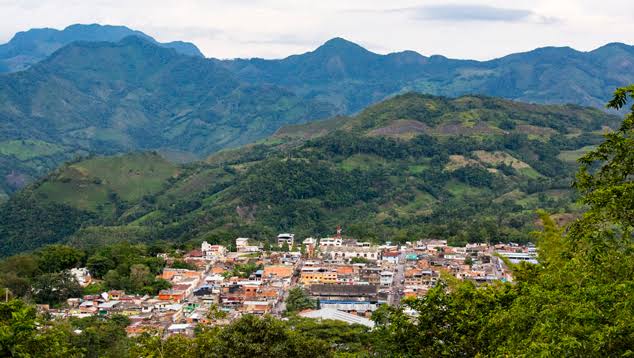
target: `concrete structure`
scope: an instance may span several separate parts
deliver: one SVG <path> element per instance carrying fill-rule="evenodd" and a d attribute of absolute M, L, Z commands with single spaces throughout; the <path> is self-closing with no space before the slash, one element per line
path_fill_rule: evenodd
<path fill-rule="evenodd" d="M 319 240 L 319 246 L 323 248 L 323 247 L 327 247 L 336 246 L 334 247 L 342 246 L 343 242 L 344 241 L 340 238 L 323 238 Z"/>
<path fill-rule="evenodd" d="M 371 261 L 376 261 L 382 258 L 377 246 L 327 246 L 322 248 L 322 254 L 326 260 L 337 262 L 344 262 L 349 261 L 354 258 L 362 258 Z"/>
<path fill-rule="evenodd" d="M 323 309 L 300 312 L 299 316 L 307 318 L 318 319 L 336 320 L 345 322 L 349 324 L 358 324 L 363 325 L 370 328 L 374 328 L 375 324 L 372 320 L 352 314 L 340 311 L 336 309 L 330 308 L 321 308 Z"/>
<path fill-rule="evenodd" d="M 294 234 L 286 233 L 282 233 L 277 236 L 277 242 L 280 247 L 286 244 L 291 248 L 294 244 Z"/>

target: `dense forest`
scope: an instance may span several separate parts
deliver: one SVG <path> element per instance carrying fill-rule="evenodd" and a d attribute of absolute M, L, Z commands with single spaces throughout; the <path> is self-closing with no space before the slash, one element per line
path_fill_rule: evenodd
<path fill-rule="evenodd" d="M 477 288 L 471 281 L 459 281 L 446 277 L 423 298 L 406 300 L 401 307 L 383 307 L 372 316 L 378 327 L 369 332 L 357 326 L 347 326 L 326 321 L 319 323 L 293 318 L 283 322 L 270 317 L 246 316 L 225 327 L 200 328 L 194 338 L 175 336 L 165 340 L 150 334 L 130 339 L 124 335 L 125 318 L 51 321 L 36 314 L 34 307 L 17 300 L 0 304 L 0 353 L 4 356 L 148 356 L 172 356 L 195 357 L 217 356 L 310 357 L 347 356 L 583 356 L 596 357 L 633 355 L 634 342 L 634 289 L 634 184 L 634 104 L 619 129 L 606 135 L 604 141 L 581 158 L 574 186 L 587 210 L 567 227 L 559 227 L 545 211 L 540 213 L 543 229 L 534 235 L 540 255 L 538 264 L 511 264 L 515 280 Z M 615 109 L 623 108 L 634 93 L 634 86 L 618 89 L 609 105 Z M 51 251 L 68 260 L 55 260 L 57 265 L 70 265 L 81 257 L 68 248 L 57 246 Z M 413 318 L 404 312 L 412 308 L 417 314 Z M 48 260 L 45 248 L 38 260 Z M 304 193 L 311 192 L 317 188 L 307 188 Z"/>

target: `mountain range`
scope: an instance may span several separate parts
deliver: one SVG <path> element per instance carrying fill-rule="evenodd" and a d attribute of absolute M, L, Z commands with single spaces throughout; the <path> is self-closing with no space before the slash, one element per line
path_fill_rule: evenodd
<path fill-rule="evenodd" d="M 620 125 L 620 118 L 596 109 L 571 105 L 537 105 L 481 96 L 465 96 L 454 99 L 411 93 L 397 96 L 366 109 L 359 114 L 283 127 L 265 141 L 215 153 L 204 161 L 177 165 L 152 152 L 90 158 L 66 164 L 11 197 L 0 209 L 0 253 L 9 254 L 34 249 L 45 244 L 66 242 L 83 248 L 117 241 L 150 242 L 160 240 L 178 242 L 206 240 L 227 245 L 236 237 L 272 238 L 279 232 L 293 232 L 302 237 L 329 235 L 338 224 L 344 227 L 346 235 L 366 240 L 387 241 L 405 241 L 415 237 L 444 237 L 455 243 L 482 241 L 527 241 L 535 223 L 535 208 L 561 213 L 562 220 L 579 211 L 569 186 L 576 167 L 575 159 L 602 141 L 605 132 Z"/>
<path fill-rule="evenodd" d="M 589 52 L 550 47 L 488 61 L 457 60 L 438 56 L 426 56 L 410 51 L 379 55 L 341 38 L 332 39 L 313 51 L 277 60 L 253 59 L 218 60 L 204 58 L 195 46 L 185 43 L 159 44 L 146 34 L 123 27 L 92 25 L 73 25 L 62 31 L 48 29 L 32 30 L 17 34 L 9 43 L 0 47 L 0 57 L 26 70 L 0 75 L 0 200 L 66 161 L 91 154 L 110 154 L 141 150 L 157 150 L 173 160 L 186 161 L 202 158 L 221 149 L 236 147 L 268 137 L 281 127 L 330 117 L 357 113 L 367 106 L 398 94 L 411 91 L 452 97 L 471 94 L 480 94 L 536 103 L 570 103 L 601 108 L 616 87 L 634 82 L 634 47 L 617 43 L 609 44 Z"/>
<path fill-rule="evenodd" d="M 88 25 L 76 24 L 59 30 L 49 28 L 33 29 L 17 33 L 8 43 L 0 45 L 0 73 L 21 71 L 44 59 L 60 48 L 73 42 L 80 41 L 98 42 L 100 41 L 117 42 L 128 36 L 137 36 L 163 47 L 172 48 L 180 53 L 191 56 L 204 57 L 195 45 L 187 42 L 177 41 L 166 43 L 160 43 L 151 37 L 139 31 L 133 30 L 123 26 L 116 26 L 92 24 Z"/>

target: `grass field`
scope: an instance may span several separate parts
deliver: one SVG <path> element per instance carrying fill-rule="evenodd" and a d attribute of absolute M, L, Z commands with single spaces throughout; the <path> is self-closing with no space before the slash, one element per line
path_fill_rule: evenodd
<path fill-rule="evenodd" d="M 571 151 L 563 151 L 559 153 L 558 158 L 563 161 L 571 163 L 575 163 L 578 159 L 587 153 L 596 148 L 596 146 L 586 146 L 579 149 Z"/>
<path fill-rule="evenodd" d="M 0 142 L 0 155 L 13 156 L 22 161 L 30 160 L 37 157 L 49 156 L 61 153 L 67 149 L 65 147 L 55 144 L 37 140 L 12 140 L 8 141 Z"/>
<path fill-rule="evenodd" d="M 64 167 L 53 180 L 48 180 L 36 189 L 36 195 L 50 200 L 65 203 L 72 206 L 86 210 L 102 212 L 112 210 L 113 194 L 122 200 L 131 202 L 140 200 L 143 196 L 153 194 L 162 189 L 167 179 L 177 174 L 177 167 L 158 155 L 150 153 L 136 153 L 122 156 L 94 158 Z"/>

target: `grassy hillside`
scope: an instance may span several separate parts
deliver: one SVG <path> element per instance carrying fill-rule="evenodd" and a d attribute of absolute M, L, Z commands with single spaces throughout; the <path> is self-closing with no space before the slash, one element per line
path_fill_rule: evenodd
<path fill-rule="evenodd" d="M 53 232 L 55 239 L 83 245 L 123 240 L 207 240 L 224 242 L 238 236 L 271 238 L 279 231 L 291 231 L 301 235 L 329 235 L 336 225 L 343 225 L 346 235 L 378 241 L 403 241 L 426 237 L 448 238 L 455 242 L 480 241 L 523 241 L 534 228 L 536 207 L 556 212 L 575 212 L 579 211 L 569 189 L 575 167 L 573 154 L 601 141 L 603 131 L 618 124 L 621 120 L 598 110 L 573 106 L 542 106 L 484 97 L 464 97 L 453 99 L 406 93 L 371 107 L 354 117 L 343 117 L 281 129 L 267 140 L 237 149 L 218 152 L 205 162 L 176 166 L 153 154 L 142 154 L 92 159 L 64 166 L 11 200 L 4 208 L 18 205 L 25 198 L 47 205 L 58 205 L 91 218 L 63 235 Z M 3 246 L 19 234 L 27 238 L 29 233 L 5 229 L 0 238 Z M 33 242 L 26 247 L 37 246 L 40 239 L 32 235 Z"/>

